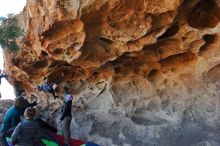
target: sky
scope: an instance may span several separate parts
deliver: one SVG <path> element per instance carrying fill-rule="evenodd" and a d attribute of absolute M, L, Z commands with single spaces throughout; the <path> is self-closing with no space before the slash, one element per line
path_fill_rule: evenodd
<path fill-rule="evenodd" d="M 6 17 L 9 14 L 16 14 L 21 12 L 26 4 L 26 0 L 0 0 L 0 16 Z M 0 90 L 2 98 L 0 99 L 14 99 L 15 97 L 13 87 L 8 83 L 6 79 L 2 79 L 1 81 L 2 81 L 0 86 Z M 4 66 L 2 65 L 4 64 L 3 59 L 2 48 L 0 48 L 0 69 L 3 69 Z"/>

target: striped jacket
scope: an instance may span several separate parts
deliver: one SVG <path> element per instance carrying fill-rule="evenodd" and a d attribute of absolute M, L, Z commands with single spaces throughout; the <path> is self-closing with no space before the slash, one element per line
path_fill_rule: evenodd
<path fill-rule="evenodd" d="M 11 139 L 12 137 L 12 142 L 15 146 L 16 143 L 18 146 L 33 146 L 37 144 L 35 143 L 39 141 L 39 130 L 40 126 L 39 126 L 38 122 L 35 121 L 30 119 L 25 119 L 24 121 L 19 123 L 17 127 L 15 129 L 13 133 Z"/>

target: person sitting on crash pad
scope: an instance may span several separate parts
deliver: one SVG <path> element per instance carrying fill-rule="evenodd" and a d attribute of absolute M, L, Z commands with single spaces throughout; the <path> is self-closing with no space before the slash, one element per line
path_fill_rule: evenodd
<path fill-rule="evenodd" d="M 25 110 L 24 115 L 25 118 L 24 121 L 19 123 L 12 134 L 11 138 L 12 142 L 13 145 L 24 146 L 35 146 L 39 144 L 37 144 L 40 140 L 40 133 L 39 128 L 40 126 L 38 122 L 34 120 L 34 118 L 36 114 L 36 109 L 31 107 L 29 107 Z"/>
<path fill-rule="evenodd" d="M 37 88 L 39 91 L 43 91 L 51 93 L 55 100 L 58 96 L 57 97 L 55 91 L 58 85 L 59 84 L 60 84 L 63 78 L 63 72 L 62 75 L 60 79 L 59 79 L 54 83 L 49 83 L 47 78 L 45 79 L 45 83 L 41 85 L 38 85 Z"/>
<path fill-rule="evenodd" d="M 6 78 L 6 80 L 8 75 L 4 74 L 6 73 L 0 69 L 0 85 L 1 83 L 1 78 Z"/>
<path fill-rule="evenodd" d="M 72 111 L 72 103 L 73 97 L 69 92 L 67 88 L 65 88 L 65 93 L 64 97 L 65 95 L 64 105 L 63 105 L 61 110 L 62 114 L 60 119 L 62 122 L 62 126 L 64 137 L 64 146 L 70 146 L 71 141 L 70 126 L 72 118 L 71 109 Z"/>

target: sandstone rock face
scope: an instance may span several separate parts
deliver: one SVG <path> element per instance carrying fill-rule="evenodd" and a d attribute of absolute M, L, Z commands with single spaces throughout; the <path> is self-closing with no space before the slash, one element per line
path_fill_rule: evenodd
<path fill-rule="evenodd" d="M 25 29 L 25 36 L 18 40 L 21 49 L 18 53 L 5 52 L 5 66 L 10 77 L 10 82 L 17 87 L 24 87 L 28 93 L 34 92 L 38 95 L 39 109 L 47 120 L 59 127 L 59 109 L 62 104 L 63 88 L 65 86 L 71 89 L 71 93 L 77 97 L 73 105 L 72 136 L 95 142 L 103 146 L 203 146 L 207 145 L 214 146 L 220 145 L 220 111 L 220 22 L 220 2 L 215 0 L 114 0 L 28 0 L 27 5 L 19 17 L 21 26 Z M 37 91 L 36 86 L 43 82 L 43 78 L 47 76 L 50 82 L 55 81 L 62 73 L 66 74 L 57 91 L 59 99 L 54 100 L 49 94 Z"/>

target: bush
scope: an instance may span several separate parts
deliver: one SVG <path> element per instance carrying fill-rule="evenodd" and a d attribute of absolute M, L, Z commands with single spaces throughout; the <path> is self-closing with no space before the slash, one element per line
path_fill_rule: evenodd
<path fill-rule="evenodd" d="M 17 19 L 14 17 L 10 17 L 6 19 L 3 19 L 0 25 L 0 44 L 2 47 L 3 48 L 9 49 L 10 50 L 15 51 L 19 49 L 19 47 L 16 43 L 16 38 L 21 37 L 19 36 L 23 35 L 23 30 L 18 26 Z"/>

